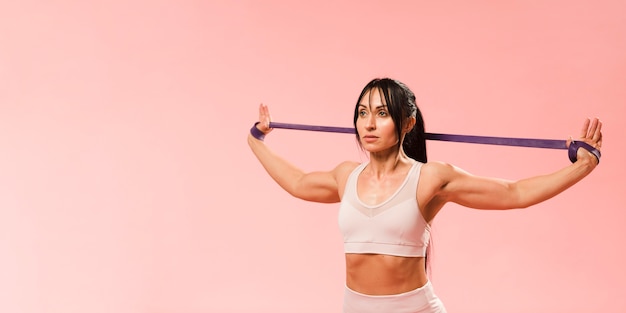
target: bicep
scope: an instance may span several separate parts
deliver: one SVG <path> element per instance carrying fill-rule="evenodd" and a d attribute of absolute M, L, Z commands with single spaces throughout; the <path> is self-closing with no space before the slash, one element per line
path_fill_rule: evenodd
<path fill-rule="evenodd" d="M 331 171 L 324 172 L 318 171 L 305 174 L 300 179 L 296 181 L 293 190 L 292 195 L 304 200 L 309 201 L 325 203 L 335 203 L 341 200 L 342 189 L 345 185 L 345 181 L 350 172 L 359 164 L 347 161 L 340 164 Z"/>
<path fill-rule="evenodd" d="M 333 172 L 311 172 L 304 175 L 297 181 L 294 184 L 292 195 L 303 200 L 324 203 L 333 203 L 339 201 L 338 184 Z"/>
<path fill-rule="evenodd" d="M 442 174 L 445 182 L 442 186 L 440 191 L 444 198 L 449 202 L 453 202 L 470 208 L 490 210 L 500 210 L 521 208 L 520 195 L 515 183 L 511 181 L 502 179 L 478 176 L 469 173 L 451 165 L 443 165 Z"/>

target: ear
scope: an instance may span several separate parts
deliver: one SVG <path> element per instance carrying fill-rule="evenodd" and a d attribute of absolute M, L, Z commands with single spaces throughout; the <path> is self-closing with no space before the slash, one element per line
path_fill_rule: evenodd
<path fill-rule="evenodd" d="M 405 134 L 411 131 L 415 125 L 416 123 L 416 118 L 412 116 L 404 120 L 406 121 L 404 126 L 403 131 Z"/>

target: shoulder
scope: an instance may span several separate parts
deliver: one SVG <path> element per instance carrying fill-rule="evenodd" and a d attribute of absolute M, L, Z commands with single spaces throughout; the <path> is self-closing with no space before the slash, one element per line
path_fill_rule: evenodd
<path fill-rule="evenodd" d="M 444 177 L 455 171 L 456 167 L 451 164 L 439 161 L 432 161 L 425 163 L 422 167 L 421 172 L 431 177 Z"/>
<path fill-rule="evenodd" d="M 332 171 L 334 176 L 337 183 L 338 191 L 340 198 L 343 198 L 343 195 L 348 178 L 350 175 L 361 163 L 356 162 L 352 161 L 345 161 L 336 166 L 334 170 Z"/>
<path fill-rule="evenodd" d="M 430 161 L 422 166 L 421 172 L 421 177 L 440 188 L 442 188 L 454 179 L 463 175 L 464 171 L 457 167 L 451 164 L 445 162 L 437 161 Z"/>
<path fill-rule="evenodd" d="M 360 163 L 353 161 L 344 161 L 336 166 L 333 170 L 334 174 L 338 177 L 347 176 L 358 167 L 361 163 Z"/>
<path fill-rule="evenodd" d="M 417 197 L 418 203 L 422 203 L 425 209 L 426 218 L 432 219 L 446 202 L 448 201 L 446 191 L 451 183 L 453 183 L 458 174 L 458 168 L 451 164 L 438 161 L 431 161 L 422 165 L 417 193 Z"/>

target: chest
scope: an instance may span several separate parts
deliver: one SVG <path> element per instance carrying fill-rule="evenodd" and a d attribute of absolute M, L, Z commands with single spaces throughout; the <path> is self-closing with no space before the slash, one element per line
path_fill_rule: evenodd
<path fill-rule="evenodd" d="M 404 174 L 381 178 L 374 177 L 367 175 L 360 175 L 357 180 L 356 189 L 356 193 L 361 202 L 367 205 L 372 206 L 378 205 L 393 197 L 406 181 L 406 173 Z"/>

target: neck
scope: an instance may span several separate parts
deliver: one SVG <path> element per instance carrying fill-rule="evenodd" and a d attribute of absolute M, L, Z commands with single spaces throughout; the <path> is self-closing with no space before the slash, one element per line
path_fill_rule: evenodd
<path fill-rule="evenodd" d="M 395 172 L 399 168 L 403 167 L 405 165 L 410 165 L 413 161 L 401 151 L 396 150 L 394 153 L 382 153 L 384 152 L 370 154 L 370 162 L 368 166 L 369 170 L 372 175 L 380 178 L 381 177 L 387 176 Z"/>

